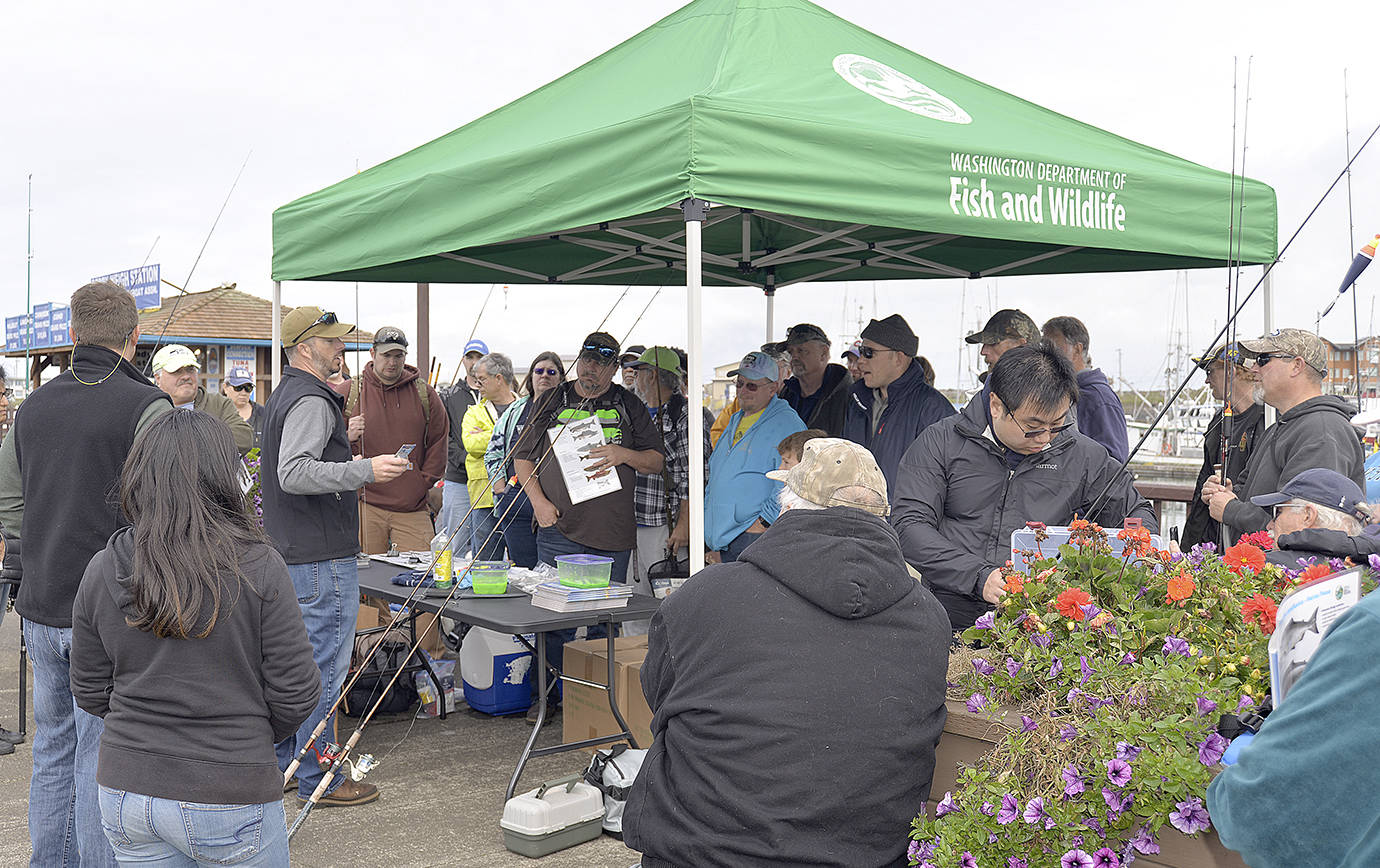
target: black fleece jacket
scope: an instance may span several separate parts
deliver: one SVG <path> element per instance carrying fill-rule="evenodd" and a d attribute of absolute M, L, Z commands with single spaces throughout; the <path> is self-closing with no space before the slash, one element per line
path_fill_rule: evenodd
<path fill-rule="evenodd" d="M 322 688 L 295 594 L 283 559 L 270 545 L 256 544 L 243 552 L 239 565 L 245 579 L 236 589 L 230 576 L 223 577 L 220 617 L 207 638 L 167 639 L 130 627 L 125 619 L 132 614 L 133 529 L 118 530 L 104 550 L 96 554 L 85 572 L 74 603 L 70 677 L 73 694 L 80 708 L 105 719 L 97 772 L 99 784 L 159 798 L 217 804 L 257 804 L 281 799 L 282 781 L 273 746 L 297 730 L 314 708 Z M 210 613 L 208 600 L 201 623 Z"/>
<path fill-rule="evenodd" d="M 897 537 L 885 520 L 848 506 L 819 511 L 789 510 L 734 563 L 712 566 L 699 573 L 663 603 L 651 624 L 640 682 L 653 712 L 653 743 L 629 796 L 623 827 L 627 844 L 643 854 L 643 868 L 786 865 L 861 868 L 905 865 L 907 830 L 929 795 L 937 742 L 945 719 L 944 695 L 950 633 L 943 609 L 906 569 Z"/>

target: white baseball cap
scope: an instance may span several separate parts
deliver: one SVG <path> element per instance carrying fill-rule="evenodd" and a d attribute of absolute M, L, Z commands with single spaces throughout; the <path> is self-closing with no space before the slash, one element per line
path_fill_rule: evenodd
<path fill-rule="evenodd" d="M 184 345 L 176 344 L 169 344 L 158 350 L 153 357 L 152 370 L 154 374 L 164 371 L 176 371 L 188 366 L 196 367 L 199 371 L 201 366 L 192 350 Z"/>

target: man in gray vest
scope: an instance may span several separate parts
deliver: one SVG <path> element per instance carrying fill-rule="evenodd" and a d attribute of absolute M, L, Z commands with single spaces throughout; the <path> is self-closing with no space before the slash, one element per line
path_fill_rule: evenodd
<path fill-rule="evenodd" d="M 365 484 L 391 481 L 406 471 L 407 461 L 390 454 L 353 462 L 343 412 L 344 400 L 326 381 L 343 364 L 344 344 L 341 338 L 354 328 L 338 321 L 334 313 L 301 306 L 284 316 L 282 326 L 287 365 L 266 406 L 260 477 L 264 526 L 287 563 L 322 680 L 322 693 L 315 710 L 294 736 L 278 745 L 279 766 L 285 769 L 310 738 L 312 732 L 336 701 L 348 671 L 359 602 L 356 556 L 359 551 L 356 490 Z M 379 798 L 376 786 L 344 780 L 318 801 L 318 807 L 349 806 L 369 803 Z M 299 799 L 305 801 L 324 778 L 314 755 L 308 755 L 297 771 Z"/>
<path fill-rule="evenodd" d="M 69 679 L 73 601 L 87 564 L 125 520 L 114 496 L 123 464 L 137 436 L 152 419 L 172 409 L 171 401 L 130 364 L 139 338 L 138 313 L 133 297 L 120 285 L 104 282 L 83 285 L 71 298 L 71 329 L 75 344 L 71 368 L 34 391 L 24 403 L 0 452 L 0 520 L 8 533 L 21 535 L 23 575 L 15 607 L 23 619 L 24 640 L 33 666 L 35 729 L 28 813 L 33 866 L 116 865 L 115 859 L 101 826 L 95 779 L 103 720 L 75 707 Z"/>

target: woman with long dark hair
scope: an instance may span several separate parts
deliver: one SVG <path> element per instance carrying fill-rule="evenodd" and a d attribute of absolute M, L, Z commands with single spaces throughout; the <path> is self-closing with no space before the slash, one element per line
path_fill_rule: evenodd
<path fill-rule="evenodd" d="M 238 454 L 225 423 L 202 412 L 175 409 L 149 424 L 130 452 L 121 477 L 121 506 L 132 526 L 117 531 L 86 569 L 73 609 L 71 688 L 79 707 L 105 720 L 98 762 L 99 803 L 104 830 L 121 864 L 287 866 L 288 854 L 282 783 L 273 745 L 294 733 L 314 708 L 320 691 L 320 678 L 286 566 L 251 518 L 237 476 Z"/>
<path fill-rule="evenodd" d="M 538 398 L 558 386 L 566 377 L 564 365 L 557 353 L 545 350 L 533 360 L 523 384 L 523 396 L 508 407 L 496 424 L 484 457 L 485 469 L 493 485 L 495 505 L 494 512 L 503 534 L 509 557 L 515 565 L 531 568 L 537 563 L 536 541 L 530 501 L 515 480 L 515 473 L 509 452 L 516 442 Z"/>

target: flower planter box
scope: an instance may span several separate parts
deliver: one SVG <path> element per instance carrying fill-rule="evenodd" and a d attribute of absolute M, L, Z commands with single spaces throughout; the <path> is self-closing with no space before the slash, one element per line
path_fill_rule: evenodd
<path fill-rule="evenodd" d="M 973 764 L 994 745 L 998 734 L 997 727 L 983 716 L 968 711 L 963 702 L 950 699 L 947 703 L 948 718 L 936 751 L 936 762 L 929 806 L 931 814 L 944 793 L 954 788 L 958 766 Z M 1138 855 L 1134 864 L 1161 868 L 1247 868 L 1240 855 L 1223 847 L 1214 830 L 1189 838 L 1167 824 L 1161 828 L 1158 837 L 1161 853 L 1149 856 Z"/>

